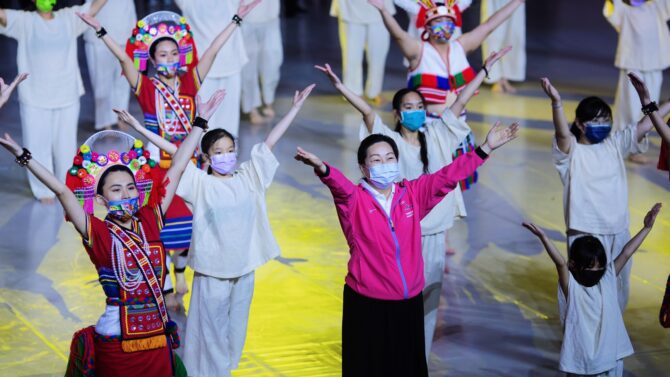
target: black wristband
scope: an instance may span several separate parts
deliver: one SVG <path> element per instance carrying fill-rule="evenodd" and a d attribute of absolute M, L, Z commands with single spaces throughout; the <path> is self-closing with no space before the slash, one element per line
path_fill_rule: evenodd
<path fill-rule="evenodd" d="M 238 15 L 236 14 L 232 17 L 232 21 L 236 23 L 238 25 L 240 25 L 242 21 L 242 18 Z"/>
<path fill-rule="evenodd" d="M 475 153 L 483 160 L 487 159 L 489 156 L 490 155 L 485 152 L 484 152 L 480 145 L 475 149 Z"/>
<path fill-rule="evenodd" d="M 23 152 L 20 156 L 16 157 L 15 162 L 21 166 L 22 167 L 23 167 L 27 166 L 29 162 L 32 158 L 32 154 L 31 153 L 27 148 L 23 148 Z"/>
<path fill-rule="evenodd" d="M 198 116 L 195 120 L 192 125 L 194 127 L 198 127 L 202 129 L 204 130 L 202 131 L 207 131 L 208 129 L 208 121 Z"/>
<path fill-rule="evenodd" d="M 483 65 L 482 67 L 482 71 L 483 69 L 485 73 L 485 76 L 488 80 L 489 76 L 489 72 L 485 65 Z"/>
<path fill-rule="evenodd" d="M 643 106 L 642 107 L 642 111 L 645 116 L 647 116 L 654 112 L 659 110 L 658 106 L 655 101 L 654 103 L 653 101 L 648 104 Z"/>
<path fill-rule="evenodd" d="M 96 31 L 96 34 L 98 38 L 101 38 L 107 34 L 107 32 L 105 28 L 104 27 L 100 27 L 102 28 L 98 31 Z"/>
<path fill-rule="evenodd" d="M 315 171 L 318 176 L 322 178 L 329 176 L 330 172 L 330 168 L 329 165 L 324 163 L 324 164 L 326 167 L 326 172 L 322 174 L 321 173 L 316 167 L 315 170 Z"/>

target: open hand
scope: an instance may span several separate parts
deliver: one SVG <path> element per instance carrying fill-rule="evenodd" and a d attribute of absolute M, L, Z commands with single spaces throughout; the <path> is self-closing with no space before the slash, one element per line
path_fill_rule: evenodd
<path fill-rule="evenodd" d="M 23 152 L 23 148 L 15 141 L 14 141 L 8 133 L 4 133 L 4 137 L 0 137 L 0 145 L 1 145 L 16 157 L 20 156 Z"/>
<path fill-rule="evenodd" d="M 28 73 L 20 73 L 10 84 L 6 84 L 2 78 L 0 78 L 0 108 L 7 102 L 13 91 L 16 87 L 28 77 Z"/>
<path fill-rule="evenodd" d="M 553 86 L 548 78 L 545 77 L 541 79 L 541 84 L 543 89 L 546 94 L 554 103 L 562 101 L 561 100 L 560 94 L 557 89 Z"/>
<path fill-rule="evenodd" d="M 318 70 L 324 73 L 330 79 L 331 83 L 335 86 L 341 85 L 342 83 L 340 79 L 332 70 L 331 66 L 327 63 L 323 66 L 315 65 L 314 67 Z"/>
<path fill-rule="evenodd" d="M 646 215 L 644 219 L 644 227 L 649 229 L 652 228 L 655 222 L 656 218 L 662 207 L 662 203 L 656 203 L 650 210 Z"/>
<path fill-rule="evenodd" d="M 631 83 L 635 89 L 639 97 L 642 104 L 645 105 L 651 102 L 650 94 L 646 85 L 642 79 L 636 73 L 630 72 L 628 76 Z"/>
<path fill-rule="evenodd" d="M 296 91 L 294 95 L 293 102 L 293 106 L 297 108 L 301 108 L 304 102 L 310 94 L 316 85 L 317 84 L 312 84 L 307 87 L 301 91 Z"/>
<path fill-rule="evenodd" d="M 514 48 L 510 45 L 496 52 L 496 51 L 492 52 L 486 59 L 484 65 L 489 71 L 493 65 L 499 60 Z"/>
<path fill-rule="evenodd" d="M 137 130 L 141 129 L 142 127 L 141 123 L 126 110 L 114 109 L 113 110 L 118 116 L 120 120 L 129 125 L 134 129 Z"/>
<path fill-rule="evenodd" d="M 257 6 L 261 1 L 262 0 L 255 0 L 251 2 L 244 5 L 244 1 L 241 2 L 237 11 L 237 15 L 241 18 L 243 18 Z"/>
<path fill-rule="evenodd" d="M 217 109 L 222 102 L 226 94 L 225 90 L 220 89 L 214 92 L 214 93 L 206 103 L 203 103 L 200 96 L 196 96 L 196 107 L 198 112 L 198 116 L 208 121 Z"/>
<path fill-rule="evenodd" d="M 536 236 L 541 239 L 545 239 L 546 235 L 543 230 L 539 227 L 532 223 L 523 222 L 522 225 Z"/>
<path fill-rule="evenodd" d="M 96 32 L 100 30 L 102 26 L 101 25 L 99 21 L 93 16 L 87 13 L 76 12 L 76 15 L 85 23 L 92 27 Z"/>
<path fill-rule="evenodd" d="M 485 143 L 492 151 L 497 149 L 509 142 L 513 140 L 518 136 L 519 124 L 518 122 L 514 122 L 509 126 L 505 126 L 498 120 L 493 126 L 487 135 Z"/>
<path fill-rule="evenodd" d="M 298 161 L 302 162 L 306 165 L 310 166 L 322 173 L 322 174 L 326 172 L 326 167 L 322 160 L 315 155 L 311 153 L 306 151 L 300 147 L 297 147 L 297 152 L 294 158 Z"/>

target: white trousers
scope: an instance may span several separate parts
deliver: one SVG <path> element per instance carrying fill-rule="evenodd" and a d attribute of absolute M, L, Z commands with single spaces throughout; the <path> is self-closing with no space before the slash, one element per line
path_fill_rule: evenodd
<path fill-rule="evenodd" d="M 623 359 L 618 359 L 615 368 L 599 374 L 595 375 L 580 375 L 568 373 L 566 377 L 623 377 L 624 368 L 624 364 Z"/>
<path fill-rule="evenodd" d="M 283 51 L 280 18 L 262 23 L 243 23 L 242 32 L 246 50 L 250 61 L 245 65 L 242 71 L 242 111 L 247 114 L 262 104 L 270 105 L 274 102 L 276 90 L 280 79 L 280 70 L 283 60 Z"/>
<path fill-rule="evenodd" d="M 202 84 L 198 94 L 203 101 L 207 101 L 216 90 L 221 89 L 225 89 L 226 95 L 220 106 L 208 122 L 210 129 L 221 128 L 225 129 L 237 138 L 239 130 L 240 114 L 241 78 L 241 73 L 237 73 L 233 75 L 219 78 L 207 77 Z"/>
<path fill-rule="evenodd" d="M 85 49 L 89 73 L 91 80 L 95 103 L 95 129 L 99 130 L 118 123 L 117 115 L 111 109 L 120 109 L 127 110 L 130 97 L 130 86 L 122 72 L 121 67 L 118 61 L 105 45 L 96 41 L 96 43 L 85 43 Z"/>
<path fill-rule="evenodd" d="M 510 45 L 514 48 L 491 68 L 488 79 L 486 79 L 486 83 L 494 83 L 503 78 L 515 81 L 524 81 L 526 74 L 526 20 L 525 3 L 517 9 L 508 20 L 503 23 L 497 28 L 487 37 L 482 45 L 483 59 L 484 61 L 492 51 L 498 51 L 505 47 Z M 483 22 L 496 12 L 507 4 L 510 0 L 483 0 L 481 7 L 481 20 Z"/>
<path fill-rule="evenodd" d="M 424 308 L 425 351 L 427 360 L 430 354 L 432 343 L 437 322 L 437 318 L 442 288 L 445 264 L 446 262 L 446 243 L 445 232 L 442 232 L 434 234 L 422 236 L 422 254 L 424 262 L 424 270 L 425 284 L 423 292 Z"/>
<path fill-rule="evenodd" d="M 641 103 L 639 98 L 627 75 L 631 72 L 634 72 L 640 76 L 645 83 L 649 91 L 652 101 L 658 101 L 660 96 L 663 77 L 662 71 L 642 71 L 620 70 L 619 80 L 617 88 L 614 106 L 613 125 L 613 131 L 621 130 L 632 124 L 636 124 L 643 116 L 641 109 Z"/>
<path fill-rule="evenodd" d="M 20 112 L 24 147 L 30 150 L 34 159 L 42 164 L 62 182 L 65 182 L 66 175 L 72 165 L 72 160 L 77 149 L 77 128 L 79 116 L 80 104 L 78 99 L 74 104 L 62 108 L 52 109 L 38 108 L 20 102 Z M 54 193 L 38 180 L 32 173 L 28 173 L 29 185 L 36 199 L 55 198 Z"/>
<path fill-rule="evenodd" d="M 367 66 L 367 79 L 365 87 L 365 95 L 369 98 L 373 98 L 379 95 L 382 90 L 386 59 L 390 44 L 390 35 L 382 22 L 367 24 L 350 23 L 339 19 L 339 34 L 342 53 L 343 71 L 343 83 L 358 96 L 363 95 L 363 56 L 365 51 Z"/>
<path fill-rule="evenodd" d="M 206 377 L 214 376 L 221 377 L 231 376 L 231 371 L 237 368 L 242 354 L 246 336 L 249 311 L 254 289 L 254 272 L 235 279 L 222 279 L 200 274 L 196 272 L 193 279 L 192 294 L 186 324 L 184 343 L 184 363 L 189 376 Z"/>
<path fill-rule="evenodd" d="M 629 231 L 628 230 L 615 234 L 604 235 L 600 234 L 590 234 L 600 240 L 607 254 L 608 263 L 616 258 L 622 251 L 627 242 L 631 239 Z M 628 301 L 630 288 L 630 277 L 632 269 L 632 264 L 633 260 L 631 257 L 617 277 L 618 287 L 618 302 L 622 313 L 625 309 Z M 568 245 L 572 245 L 573 240 L 587 234 L 574 231 L 568 231 Z"/>

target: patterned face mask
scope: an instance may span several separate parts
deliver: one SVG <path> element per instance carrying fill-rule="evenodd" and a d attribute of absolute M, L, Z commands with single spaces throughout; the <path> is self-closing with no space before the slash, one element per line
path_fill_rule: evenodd
<path fill-rule="evenodd" d="M 134 215 L 140 208 L 139 196 L 137 197 L 107 202 L 108 213 L 110 216 L 122 221 L 126 221 L 133 217 Z"/>
<path fill-rule="evenodd" d="M 454 32 L 455 28 L 455 24 L 453 20 L 447 19 L 446 21 L 442 21 L 434 24 L 430 26 L 430 31 L 431 35 L 437 39 L 437 40 L 442 42 L 446 42 L 450 40 Z"/>
<path fill-rule="evenodd" d="M 179 73 L 180 69 L 180 62 L 177 62 L 173 63 L 158 63 L 156 66 L 157 71 L 160 75 L 167 76 L 173 76 Z"/>

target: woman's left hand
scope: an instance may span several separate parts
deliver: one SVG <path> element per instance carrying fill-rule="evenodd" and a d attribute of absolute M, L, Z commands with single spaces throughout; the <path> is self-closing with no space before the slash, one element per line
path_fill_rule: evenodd
<path fill-rule="evenodd" d="M 627 74 L 631 83 L 635 89 L 639 97 L 642 104 L 645 105 L 651 102 L 650 94 L 646 85 L 642 79 L 635 73 L 631 72 Z"/>
<path fill-rule="evenodd" d="M 492 52 L 486 59 L 484 65 L 489 71 L 493 65 L 510 51 L 514 48 L 510 45 L 496 52 L 496 51 Z"/>
<path fill-rule="evenodd" d="M 295 92 L 293 100 L 293 107 L 297 108 L 301 108 L 304 102 L 310 94 L 313 89 L 316 85 L 317 84 L 311 84 L 300 92 L 298 91 Z"/>
<path fill-rule="evenodd" d="M 492 151 L 497 149 L 504 145 L 513 140 L 518 136 L 519 124 L 518 122 L 513 122 L 510 126 L 506 126 L 502 125 L 502 123 L 498 121 L 493 126 L 487 135 L 485 143 L 482 147 L 488 147 Z M 488 153 L 489 151 L 483 150 Z"/>

